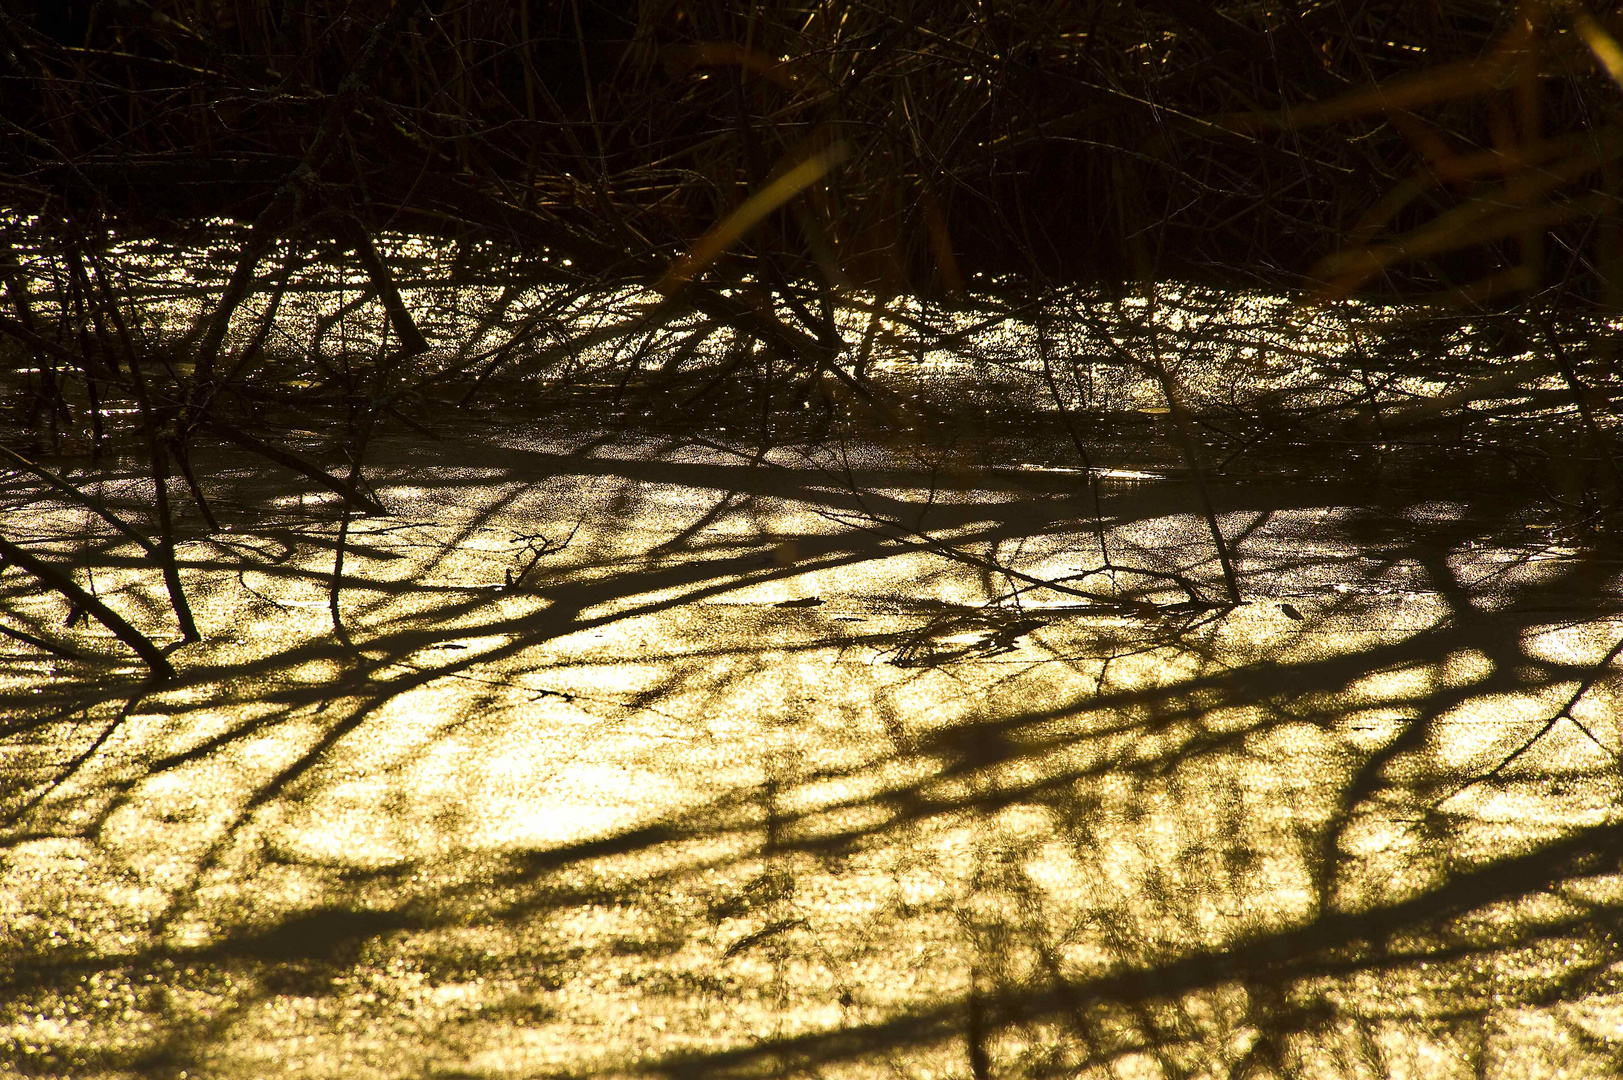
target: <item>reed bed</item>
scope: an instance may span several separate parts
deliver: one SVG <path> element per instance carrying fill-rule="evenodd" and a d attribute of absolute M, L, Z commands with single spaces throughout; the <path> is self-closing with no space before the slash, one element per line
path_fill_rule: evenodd
<path fill-rule="evenodd" d="M 365 445 L 381 425 L 430 430 L 447 409 L 586 410 L 615 422 L 681 423 L 758 440 L 828 439 L 858 428 L 929 446 L 977 424 L 1047 432 L 1087 469 L 1163 420 L 1178 461 L 1197 476 L 1296 455 L 1299 468 L 1386 460 L 1402 449 L 1502 458 L 1571 521 L 1604 528 L 1620 491 L 1613 423 L 1622 133 L 1617 118 L 1623 24 L 1575 1 L 1257 4 L 1254 0 L 964 4 L 509 3 L 504 0 L 155 0 L 124 4 L 37 0 L 0 11 L 0 258 L 8 465 L 131 537 L 167 588 L 181 640 L 196 638 L 174 556 L 183 512 L 216 529 L 203 476 L 210 448 L 230 443 L 302 475 L 358 515 L 384 511 L 365 483 Z M 109 509 L 52 462 L 134 448 L 148 464 L 150 503 L 136 522 Z M 0 556 L 120 637 L 162 676 L 163 652 L 36 551 L 0 535 Z M 975 378 L 931 378 L 929 362 L 946 356 Z"/>

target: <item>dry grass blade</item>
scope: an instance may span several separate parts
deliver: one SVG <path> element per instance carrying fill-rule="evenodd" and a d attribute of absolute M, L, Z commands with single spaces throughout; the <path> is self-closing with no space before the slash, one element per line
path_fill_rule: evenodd
<path fill-rule="evenodd" d="M 656 286 L 666 297 L 675 295 L 765 218 L 824 177 L 830 170 L 850 156 L 850 149 L 844 142 L 836 142 L 783 171 L 704 234 L 687 253 L 676 261 Z"/>
<path fill-rule="evenodd" d="M 1623 49 L 1614 37 L 1586 11 L 1574 2 L 1568 2 L 1574 27 L 1613 80 L 1623 87 Z"/>

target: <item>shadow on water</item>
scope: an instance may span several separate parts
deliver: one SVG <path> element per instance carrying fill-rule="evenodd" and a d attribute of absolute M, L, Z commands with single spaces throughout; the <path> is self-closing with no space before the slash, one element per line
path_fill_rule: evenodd
<path fill-rule="evenodd" d="M 698 444 L 482 441 L 442 454 L 430 477 L 404 441 L 378 451 L 376 486 L 395 516 L 350 523 L 338 603 L 350 645 L 332 630 L 335 521 L 223 456 L 212 482 L 216 511 L 244 522 L 179 549 L 206 642 L 173 652 L 177 682 L 149 688 L 88 627 L 58 656 L 12 641 L 5 680 L 0 1055 L 20 1074 L 482 1076 L 506 1075 L 1413 1076 L 1611 1075 L 1623 1069 L 1617 656 L 1623 648 L 1615 565 L 1596 550 L 1557 549 L 1498 508 L 1305 483 L 1217 487 L 1247 603 L 1228 607 L 1186 484 L 1112 486 L 1096 502 L 1061 476 L 993 477 L 971 487 L 901 458 L 729 454 Z M 27 525 L 94 570 L 104 594 L 160 633 L 166 609 L 131 552 L 42 500 Z M 43 640 L 60 641 L 65 608 L 9 582 L 8 604 Z"/>

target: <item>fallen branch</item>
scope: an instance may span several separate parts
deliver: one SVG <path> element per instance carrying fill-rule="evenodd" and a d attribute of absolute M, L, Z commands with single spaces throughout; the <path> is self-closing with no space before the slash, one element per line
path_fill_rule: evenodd
<path fill-rule="evenodd" d="M 223 438 L 313 480 L 344 498 L 350 504 L 359 508 L 369 515 L 388 516 L 387 509 L 370 497 L 292 452 L 276 447 L 208 414 L 204 414 L 201 419 L 205 426 Z"/>
<path fill-rule="evenodd" d="M 134 651 L 147 663 L 154 681 L 166 682 L 174 678 L 175 672 L 159 647 L 96 597 L 81 587 L 67 574 L 7 539 L 0 537 L 0 563 L 13 563 L 42 581 L 65 598 L 75 610 L 88 613 Z"/>
<path fill-rule="evenodd" d="M 152 542 L 110 511 L 101 500 L 83 491 L 56 474 L 0 444 L 0 456 L 34 475 L 110 524 L 126 537 L 140 546 L 149 555 L 158 556 L 158 549 Z"/>

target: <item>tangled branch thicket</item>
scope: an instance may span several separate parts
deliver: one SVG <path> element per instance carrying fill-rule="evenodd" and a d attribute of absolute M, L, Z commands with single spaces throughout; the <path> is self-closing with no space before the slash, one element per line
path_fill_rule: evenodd
<path fill-rule="evenodd" d="M 1269 444 L 1399 444 L 1424 431 L 1466 446 L 1485 412 L 1568 426 L 1574 448 L 1552 453 L 1533 437 L 1516 463 L 1590 520 L 1617 494 L 1607 414 L 1619 250 L 1618 22 L 1574 0 L 1260 3 L 1250 0 L 735 5 L 705 0 L 543 3 L 538 0 L 25 0 L 0 13 L 0 259 L 8 309 L 0 319 L 13 465 L 93 500 L 38 459 L 127 437 L 151 460 L 154 567 L 163 571 L 183 635 L 195 636 L 175 566 L 170 482 L 184 483 L 208 525 L 216 522 L 191 464 L 196 449 L 228 441 L 301 473 L 364 513 L 381 509 L 364 488 L 363 449 L 376 423 L 418 425 L 441 403 L 663 403 L 669 414 L 719 425 L 741 408 L 764 421 L 809 403 L 889 429 L 920 429 L 962 403 L 956 388 L 936 408 L 876 375 L 875 358 L 980 349 L 969 327 L 1058 320 L 1075 330 L 1077 309 L 1104 302 L 1115 327 L 1044 366 L 1050 428 L 1067 409 L 1098 411 L 1080 370 L 1090 349 L 1166 391 L 1169 406 L 1225 458 Z M 1340 314 L 1340 352 L 1320 355 L 1315 406 L 1282 412 L 1278 387 L 1242 365 L 1225 403 L 1192 391 L 1156 336 L 1170 325 L 1162 289 L 1190 284 L 1287 292 Z M 1224 319 L 1208 320 L 1181 354 L 1292 355 L 1288 331 L 1234 346 Z M 324 424 L 349 468 L 325 466 L 287 435 Z"/>

